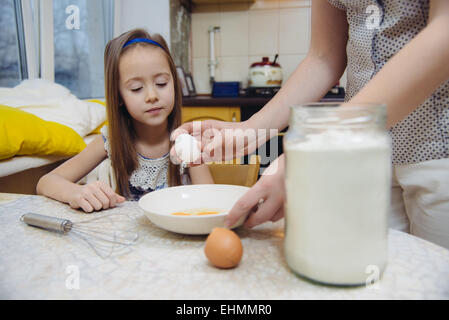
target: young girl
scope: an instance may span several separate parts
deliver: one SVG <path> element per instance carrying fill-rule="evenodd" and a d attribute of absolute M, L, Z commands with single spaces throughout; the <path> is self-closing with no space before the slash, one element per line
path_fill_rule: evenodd
<path fill-rule="evenodd" d="M 177 76 L 176 68 L 165 41 L 161 36 L 156 34 L 152 36 L 142 29 L 136 29 L 123 34 L 108 43 L 105 50 L 105 83 L 108 126 L 102 129 L 102 135 L 93 140 L 83 151 L 40 179 L 37 186 L 37 193 L 67 203 L 73 208 L 80 208 L 87 212 L 109 208 L 126 199 L 137 200 L 144 194 L 154 190 L 182 184 L 178 166 L 170 162 L 169 155 L 171 144 L 169 138 L 171 131 L 180 125 L 182 95 Z M 113 190 L 107 185 L 101 182 L 84 185 L 75 184 L 93 169 L 107 157 L 110 158 L 118 190 Z M 203 165 L 188 170 L 187 184 L 213 183 L 208 167 Z"/>

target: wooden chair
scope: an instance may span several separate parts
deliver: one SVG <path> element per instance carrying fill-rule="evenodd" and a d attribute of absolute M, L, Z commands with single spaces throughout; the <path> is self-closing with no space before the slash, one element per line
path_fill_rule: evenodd
<path fill-rule="evenodd" d="M 236 159 L 222 163 L 216 163 L 216 162 L 208 164 L 211 174 L 214 180 L 215 184 L 225 184 L 238 185 L 250 187 L 254 185 L 257 181 L 260 167 L 260 156 L 256 155 L 251 155 L 250 159 L 249 164 L 240 164 L 240 159 Z"/>
<path fill-rule="evenodd" d="M 261 159 L 259 155 L 250 155 L 249 164 L 241 164 L 241 159 L 239 158 L 228 161 L 207 163 L 215 184 L 223 184 L 238 185 L 250 187 L 254 185 L 257 181 L 259 172 Z M 102 181 L 114 189 L 116 188 L 114 174 L 109 159 L 106 159 L 90 173 L 78 183 L 87 184 L 97 180 Z"/>

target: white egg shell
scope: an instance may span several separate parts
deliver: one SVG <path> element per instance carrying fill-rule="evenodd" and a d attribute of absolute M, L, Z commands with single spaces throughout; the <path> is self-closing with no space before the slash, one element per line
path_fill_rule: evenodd
<path fill-rule="evenodd" d="M 184 162 L 188 163 L 193 162 L 198 159 L 200 155 L 200 151 L 198 145 L 198 140 L 192 136 L 188 134 L 181 134 L 176 138 L 175 143 L 175 150 L 179 158 Z"/>

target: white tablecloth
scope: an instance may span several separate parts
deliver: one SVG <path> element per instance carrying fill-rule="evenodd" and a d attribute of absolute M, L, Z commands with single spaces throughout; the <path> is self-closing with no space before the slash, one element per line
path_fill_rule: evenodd
<path fill-rule="evenodd" d="M 318 285 L 294 275 L 287 266 L 283 251 L 283 222 L 267 223 L 250 230 L 242 228 L 236 230 L 243 243 L 244 255 L 238 267 L 228 270 L 217 269 L 210 265 L 203 252 L 205 236 L 186 236 L 172 233 L 159 229 L 148 220 L 135 202 L 128 202 L 119 207 L 95 214 L 126 213 L 138 218 L 139 239 L 126 255 L 104 259 L 99 257 L 82 241 L 68 234 L 63 235 L 28 226 L 19 220 L 22 213 L 31 212 L 71 219 L 77 221 L 94 217 L 72 209 L 67 205 L 39 196 L 0 196 L 0 299 L 7 299 L 316 299 L 449 299 L 449 250 L 410 235 L 393 230 L 389 230 L 389 255 L 387 267 L 380 281 L 373 286 L 344 288 Z"/>

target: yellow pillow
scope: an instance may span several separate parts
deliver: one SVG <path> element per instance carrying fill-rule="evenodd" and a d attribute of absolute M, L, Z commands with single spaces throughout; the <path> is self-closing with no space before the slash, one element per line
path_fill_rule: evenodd
<path fill-rule="evenodd" d="M 103 123 L 90 133 L 91 134 L 101 134 L 101 129 L 107 122 L 108 121 L 104 121 Z M 92 102 L 100 104 L 106 107 L 106 103 L 100 100 L 96 99 L 91 99 L 93 100 L 88 100 L 88 102 Z"/>
<path fill-rule="evenodd" d="M 32 114 L 8 106 L 0 105 L 0 159 L 6 159 L 18 155 L 65 155 L 69 156 L 77 154 L 84 149 L 86 145 L 81 136 L 76 133 L 73 129 L 55 122 L 46 121 Z"/>

